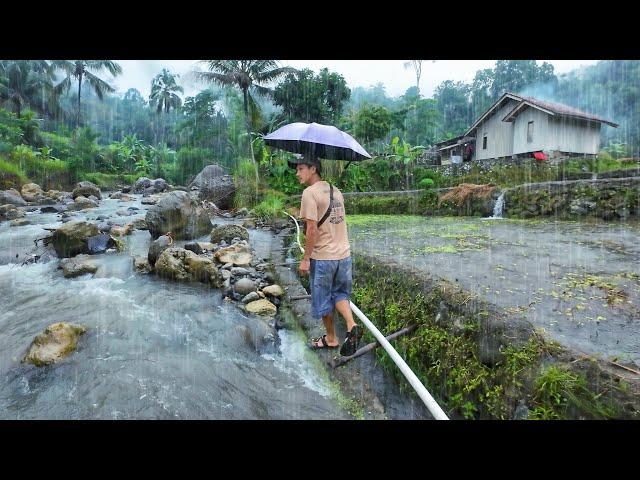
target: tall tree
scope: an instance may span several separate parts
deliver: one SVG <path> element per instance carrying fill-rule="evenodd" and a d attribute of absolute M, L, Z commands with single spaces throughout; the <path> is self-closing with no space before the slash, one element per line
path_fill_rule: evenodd
<path fill-rule="evenodd" d="M 51 113 L 57 109 L 57 96 L 54 91 L 53 83 L 55 76 L 52 66 L 45 60 L 36 61 L 30 60 L 26 61 L 4 60 L 0 62 L 0 100 L 5 104 L 9 104 L 11 108 L 19 117 L 23 109 L 29 107 L 43 113 Z"/>
<path fill-rule="evenodd" d="M 414 69 L 416 76 L 416 86 L 419 92 L 419 84 L 421 75 L 422 65 L 422 60 L 412 60 L 408 62 L 405 62 L 404 65 L 405 69 L 412 68 Z"/>
<path fill-rule="evenodd" d="M 470 86 L 462 82 L 455 82 L 448 80 L 441 83 L 436 89 L 434 94 L 434 98 L 437 102 L 439 112 L 442 116 L 443 122 L 442 128 L 444 129 L 443 135 L 447 136 L 454 136 L 462 134 L 469 125 L 471 118 L 471 105 L 469 101 L 470 91 Z"/>
<path fill-rule="evenodd" d="M 351 92 L 342 76 L 325 68 L 316 75 L 309 68 L 287 76 L 283 82 L 276 87 L 274 94 L 274 103 L 283 108 L 282 120 L 292 122 L 300 121 L 305 122 L 315 122 L 323 124 L 332 124 L 338 121 L 344 105 L 349 98 Z"/>
<path fill-rule="evenodd" d="M 155 76 L 152 82 L 149 105 L 155 106 L 157 113 L 161 113 L 164 109 L 165 114 L 169 112 L 171 108 L 176 109 L 180 108 L 182 101 L 176 92 L 184 93 L 184 89 L 177 84 L 176 80 L 179 76 L 171 73 L 168 69 L 163 69 L 159 74 Z"/>
<path fill-rule="evenodd" d="M 250 108 L 255 112 L 258 108 L 253 95 L 257 93 L 266 96 L 272 95 L 272 90 L 265 85 L 277 80 L 288 73 L 297 71 L 290 67 L 279 67 L 276 61 L 272 60 L 210 60 L 205 62 L 210 72 L 194 72 L 194 76 L 203 81 L 220 85 L 224 87 L 231 86 L 241 90 L 243 97 L 243 105 L 245 120 L 252 160 L 256 168 L 256 176 L 258 175 L 251 137 L 251 123 Z"/>
<path fill-rule="evenodd" d="M 538 83 L 542 84 L 552 82 L 558 82 L 554 72 L 553 66 L 545 62 L 539 67 L 535 60 L 498 60 L 493 72 L 493 81 L 491 87 L 492 100 L 495 101 L 506 92 L 518 93 L 526 87 Z"/>
<path fill-rule="evenodd" d="M 75 60 L 67 61 L 54 61 L 53 66 L 62 70 L 66 75 L 62 82 L 56 86 L 56 92 L 69 91 L 73 79 L 77 80 L 78 84 L 77 107 L 77 118 L 76 127 L 80 127 L 81 97 L 81 93 L 83 80 L 85 80 L 97 95 L 101 101 L 105 92 L 113 93 L 116 90 L 106 82 L 97 76 L 94 72 L 100 72 L 106 69 L 113 77 L 122 73 L 122 68 L 115 62 L 108 60 Z"/>

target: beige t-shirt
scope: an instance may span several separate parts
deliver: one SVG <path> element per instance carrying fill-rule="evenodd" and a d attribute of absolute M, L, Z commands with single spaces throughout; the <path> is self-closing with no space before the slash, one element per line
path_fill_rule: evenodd
<path fill-rule="evenodd" d="M 344 199 L 342 194 L 334 185 L 333 190 L 333 209 L 318 230 L 319 235 L 310 258 L 318 260 L 340 260 L 350 256 L 350 252 L 344 206 Z M 330 189 L 328 182 L 324 181 L 319 181 L 303 190 L 300 212 L 300 217 L 308 220 L 319 221 L 325 213 L 329 205 Z"/>

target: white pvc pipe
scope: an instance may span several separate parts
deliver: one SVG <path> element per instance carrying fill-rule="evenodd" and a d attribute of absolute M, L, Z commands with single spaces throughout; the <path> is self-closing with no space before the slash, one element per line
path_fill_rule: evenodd
<path fill-rule="evenodd" d="M 436 420 L 450 420 L 435 400 L 406 363 L 384 336 L 353 302 L 350 301 L 350 306 L 353 312 L 361 319 L 365 326 L 369 329 L 380 344 L 387 352 L 409 382 L 421 399 L 427 408 Z M 295 221 L 297 232 L 296 239 L 300 249 L 304 254 L 304 250 L 300 244 L 299 235 L 300 230 L 297 220 L 286 212 L 283 212 Z"/>
<path fill-rule="evenodd" d="M 406 363 L 384 336 L 360 310 L 353 302 L 349 302 L 352 310 L 365 325 L 372 332 L 376 339 L 387 352 L 391 358 L 398 367 L 427 407 L 436 420 L 450 420 L 435 400 Z"/>

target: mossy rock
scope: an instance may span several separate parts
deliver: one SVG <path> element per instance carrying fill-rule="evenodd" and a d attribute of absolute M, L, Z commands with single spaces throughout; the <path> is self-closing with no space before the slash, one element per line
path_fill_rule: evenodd
<path fill-rule="evenodd" d="M 211 243 L 218 244 L 224 240 L 225 242 L 230 243 L 235 238 L 239 238 L 248 241 L 249 239 L 249 235 L 248 230 L 244 227 L 240 225 L 218 225 L 213 228 L 210 235 L 210 239 Z"/>
<path fill-rule="evenodd" d="M 41 333 L 36 336 L 22 362 L 31 363 L 37 366 L 42 366 L 54 363 L 65 357 L 76 349 L 79 336 L 86 332 L 86 327 L 75 324 L 61 322 L 50 325 Z"/>

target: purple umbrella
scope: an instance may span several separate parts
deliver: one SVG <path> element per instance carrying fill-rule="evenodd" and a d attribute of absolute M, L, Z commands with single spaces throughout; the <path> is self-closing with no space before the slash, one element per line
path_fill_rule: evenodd
<path fill-rule="evenodd" d="M 297 122 L 286 125 L 263 137 L 266 145 L 301 154 L 309 158 L 320 158 L 352 161 L 359 161 L 371 157 L 357 141 L 348 134 L 332 126 L 313 123 L 305 123 Z"/>

